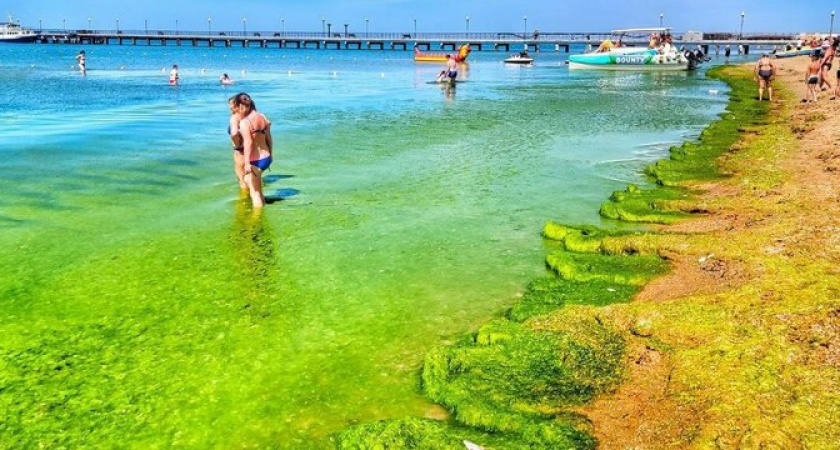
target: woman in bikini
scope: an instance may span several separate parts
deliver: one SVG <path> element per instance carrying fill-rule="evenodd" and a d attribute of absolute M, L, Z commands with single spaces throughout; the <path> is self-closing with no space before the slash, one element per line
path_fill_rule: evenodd
<path fill-rule="evenodd" d="M 245 173 L 245 165 L 243 139 L 239 131 L 239 125 L 240 117 L 235 106 L 235 95 L 229 99 L 229 108 L 231 114 L 229 120 L 228 133 L 230 137 L 233 149 L 233 154 L 234 168 L 239 184 L 241 190 L 246 191 L 250 190 L 244 180 Z"/>
<path fill-rule="evenodd" d="M 246 166 L 244 172 L 244 180 L 249 189 L 254 208 L 262 208 L 265 204 L 265 199 L 262 190 L 262 172 L 268 169 L 272 162 L 273 144 L 270 129 L 271 122 L 263 115 L 257 112 L 253 101 L 248 94 L 240 93 L 234 99 L 234 105 L 240 117 L 239 124 L 239 131 L 244 149 L 243 160 Z"/>
<path fill-rule="evenodd" d="M 763 54 L 762 56 L 755 66 L 755 71 L 756 79 L 759 84 L 759 94 L 758 98 L 761 102 L 763 99 L 765 89 L 768 93 L 768 100 L 772 102 L 773 89 L 771 84 L 776 74 L 776 67 L 770 58 L 768 54 Z"/>

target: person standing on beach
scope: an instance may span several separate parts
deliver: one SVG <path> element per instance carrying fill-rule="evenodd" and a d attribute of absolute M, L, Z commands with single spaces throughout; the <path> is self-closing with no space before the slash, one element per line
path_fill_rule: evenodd
<path fill-rule="evenodd" d="M 262 189 L 262 172 L 269 168 L 273 160 L 273 142 L 270 129 L 271 123 L 264 115 L 257 112 L 254 102 L 248 94 L 240 93 L 234 99 L 234 107 L 239 115 L 239 133 L 242 137 L 244 152 L 244 161 L 246 166 L 244 172 L 244 180 L 249 189 L 252 203 L 255 208 L 261 208 L 266 204 Z"/>
<path fill-rule="evenodd" d="M 234 170 L 240 186 L 240 190 L 245 191 L 249 190 L 247 183 L 245 181 L 245 164 L 243 138 L 239 131 L 239 123 L 241 118 L 237 111 L 235 104 L 236 95 L 229 99 L 229 108 L 231 114 L 229 120 L 228 133 L 230 137 L 233 149 Z"/>
<path fill-rule="evenodd" d="M 728 63 L 731 55 L 731 48 L 729 44 L 728 43 L 725 47 L 725 57 L 726 63 Z"/>
<path fill-rule="evenodd" d="M 822 65 L 820 57 L 816 54 L 811 55 L 811 62 L 808 67 L 806 73 L 806 78 L 805 78 L 807 86 L 806 96 L 802 103 L 806 103 L 809 101 L 818 102 L 818 86 L 822 69 Z"/>
<path fill-rule="evenodd" d="M 755 66 L 755 75 L 759 85 L 759 93 L 758 98 L 762 102 L 765 89 L 768 93 L 768 100 L 772 102 L 773 89 L 771 84 L 776 75 L 776 67 L 770 58 L 765 52 Z"/>
<path fill-rule="evenodd" d="M 74 58 L 77 60 L 81 75 L 86 75 L 86 58 L 85 51 L 83 50 L 79 52 L 79 54 Z"/>
<path fill-rule="evenodd" d="M 173 65 L 169 75 L 169 84 L 174 86 L 179 84 L 180 77 L 179 74 L 179 70 L 178 65 Z"/>

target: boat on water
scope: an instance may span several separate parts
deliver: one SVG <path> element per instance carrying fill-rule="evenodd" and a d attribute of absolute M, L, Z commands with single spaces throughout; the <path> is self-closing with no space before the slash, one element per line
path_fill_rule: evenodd
<path fill-rule="evenodd" d="M 527 55 L 527 53 L 521 53 L 512 56 L 504 60 L 505 64 L 531 65 L 533 64 L 534 59 Z"/>
<path fill-rule="evenodd" d="M 8 22 L 0 23 L 0 43 L 22 43 L 33 42 L 38 38 L 38 34 L 31 30 L 23 28 L 19 23 L 14 21 L 10 15 L 8 19 Z"/>
<path fill-rule="evenodd" d="M 417 45 L 414 48 L 414 58 L 415 62 L 435 62 L 444 63 L 448 60 L 449 54 L 443 53 L 429 53 L 421 52 Z M 467 59 L 471 51 L 470 44 L 464 44 L 459 48 L 458 52 L 452 54 L 456 62 L 466 62 Z"/>
<path fill-rule="evenodd" d="M 773 52 L 772 56 L 776 58 L 789 58 L 799 56 L 806 56 L 812 54 L 818 48 L 813 48 L 809 46 L 805 46 L 807 47 L 795 48 L 789 50 Z"/>
<path fill-rule="evenodd" d="M 598 49 L 592 52 L 579 55 L 571 55 L 568 62 L 570 69 L 579 69 L 622 71 L 685 71 L 695 69 L 702 59 L 702 55 L 697 55 L 691 52 L 679 52 L 670 41 L 670 28 L 643 28 L 619 30 L 612 31 L 612 37 L 601 44 Z M 645 47 L 624 45 L 627 40 L 645 40 L 649 36 L 661 38 L 661 43 L 655 44 L 651 38 L 651 45 Z"/>

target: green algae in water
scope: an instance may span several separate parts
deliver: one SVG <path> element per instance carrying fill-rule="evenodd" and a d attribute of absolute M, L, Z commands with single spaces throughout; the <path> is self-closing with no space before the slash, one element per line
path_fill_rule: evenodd
<path fill-rule="evenodd" d="M 572 320 L 546 318 L 532 326 L 503 320 L 492 321 L 457 346 L 438 348 L 427 355 L 422 377 L 425 392 L 433 399 L 451 409 L 457 423 L 411 419 L 356 426 L 342 433 L 338 440 L 340 449 L 393 448 L 457 448 L 461 440 L 469 439 L 488 448 L 508 448 L 512 449 L 543 448 L 595 449 L 595 441 L 586 433 L 587 423 L 584 418 L 566 411 L 567 407 L 583 404 L 597 395 L 613 388 L 621 379 L 624 344 L 621 338 L 591 319 Z"/>
<path fill-rule="evenodd" d="M 638 286 L 601 280 L 580 281 L 566 280 L 555 276 L 542 278 L 531 282 L 525 294 L 509 312 L 510 319 L 519 322 L 554 311 L 569 305 L 580 305 L 605 306 L 610 304 L 629 301 L 639 290 Z"/>
<path fill-rule="evenodd" d="M 288 121 L 308 122 L 330 116 L 312 136 L 292 131 L 284 135 L 283 161 L 276 170 L 294 176 L 269 187 L 296 188 L 301 194 L 271 206 L 257 222 L 240 215 L 223 128 L 225 121 L 224 91 L 210 88 L 218 98 L 218 116 L 208 115 L 187 133 L 172 135 L 178 146 L 186 142 L 196 160 L 171 159 L 170 142 L 150 146 L 144 135 L 174 133 L 152 120 L 106 127 L 108 138 L 87 146 L 88 139 L 62 139 L 47 151 L 56 157 L 99 156 L 97 148 L 124 158 L 114 165 L 80 157 L 71 168 L 56 163 L 36 185 L 18 171 L 2 169 L 3 215 L 20 225 L 0 231 L 12 251 L 0 257 L 5 277 L 0 288 L 5 303 L 0 324 L 2 361 L 18 359 L 18 364 L 2 365 L 0 440 L 14 447 L 76 447 L 88 445 L 150 447 L 328 447 L 325 435 L 355 421 L 423 413 L 430 405 L 416 393 L 414 381 L 426 350 L 448 336 L 472 329 L 509 306 L 525 280 L 541 275 L 544 251 L 534 230 L 562 202 L 561 216 L 578 221 L 596 220 L 591 207 L 620 184 L 601 180 L 588 162 L 590 147 L 556 145 L 558 135 L 600 133 L 599 120 L 575 123 L 560 111 L 587 118 L 603 106 L 624 137 L 638 128 L 677 135 L 673 124 L 646 124 L 639 118 L 623 125 L 614 120 L 644 107 L 686 118 L 689 127 L 708 120 L 692 101 L 635 95 L 608 95 L 591 102 L 596 89 L 575 87 L 562 92 L 547 83 L 523 98 L 432 105 L 426 110 L 353 115 L 342 109 L 295 111 Z M 193 103 L 186 89 L 179 98 L 192 111 L 209 111 L 208 103 Z M 618 158 L 626 148 L 612 146 L 598 153 Z M 195 134 L 219 146 L 196 144 Z M 561 192 L 581 192 L 570 202 Z M 149 161 L 150 151 L 166 161 Z M 121 133 L 135 126 L 142 134 Z M 600 134 L 582 141 L 602 141 Z"/>

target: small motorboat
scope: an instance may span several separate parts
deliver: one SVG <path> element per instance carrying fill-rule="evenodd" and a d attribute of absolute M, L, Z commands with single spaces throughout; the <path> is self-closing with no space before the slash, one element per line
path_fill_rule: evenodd
<path fill-rule="evenodd" d="M 504 60 L 505 65 L 506 64 L 532 65 L 534 60 L 526 54 L 518 54 Z"/>
<path fill-rule="evenodd" d="M 38 39 L 38 34 L 31 30 L 25 29 L 18 23 L 14 21 L 10 14 L 9 21 L 5 23 L 0 23 L 0 43 L 30 43 Z"/>
<path fill-rule="evenodd" d="M 803 47 L 790 49 L 792 50 L 779 51 L 772 53 L 772 56 L 776 58 L 787 58 L 799 56 L 806 56 L 812 54 L 817 49 L 809 46 Z"/>

